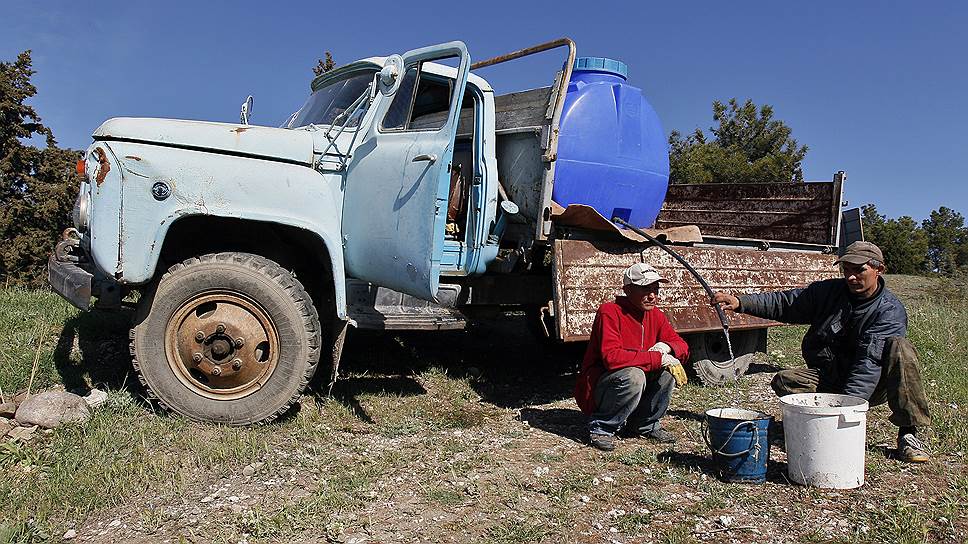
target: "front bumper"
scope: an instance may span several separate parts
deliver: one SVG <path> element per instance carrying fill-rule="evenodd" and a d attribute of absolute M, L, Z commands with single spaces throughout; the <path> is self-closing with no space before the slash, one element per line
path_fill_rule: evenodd
<path fill-rule="evenodd" d="M 84 311 L 90 310 L 95 281 L 93 273 L 80 266 L 88 261 L 87 256 L 81 246 L 79 234 L 76 229 L 68 228 L 63 233 L 48 261 L 48 282 L 52 288 L 56 292 L 76 307 Z"/>
<path fill-rule="evenodd" d="M 52 289 L 76 307 L 87 312 L 91 306 L 93 275 L 75 263 L 58 261 L 56 253 L 50 256 L 48 263 L 48 281 Z"/>

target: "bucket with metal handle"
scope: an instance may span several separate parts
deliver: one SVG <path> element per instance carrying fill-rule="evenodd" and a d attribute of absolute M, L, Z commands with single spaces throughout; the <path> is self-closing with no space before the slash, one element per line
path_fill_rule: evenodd
<path fill-rule="evenodd" d="M 728 482 L 764 483 L 766 477 L 770 450 L 768 432 L 772 417 L 762 412 L 733 408 L 715 408 L 706 411 L 702 431 L 703 437 L 713 456 L 720 478 Z"/>

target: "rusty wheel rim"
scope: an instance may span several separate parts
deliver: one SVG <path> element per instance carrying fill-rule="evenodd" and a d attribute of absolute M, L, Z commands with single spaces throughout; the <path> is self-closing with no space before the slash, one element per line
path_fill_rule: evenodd
<path fill-rule="evenodd" d="M 279 342 L 277 330 L 268 314 L 261 306 L 242 294 L 229 291 L 217 291 L 198 296 L 183 303 L 173 315 L 166 328 L 165 347 L 169 365 L 180 382 L 199 395 L 216 400 L 232 400 L 244 397 L 258 391 L 268 380 L 277 366 L 279 355 Z"/>

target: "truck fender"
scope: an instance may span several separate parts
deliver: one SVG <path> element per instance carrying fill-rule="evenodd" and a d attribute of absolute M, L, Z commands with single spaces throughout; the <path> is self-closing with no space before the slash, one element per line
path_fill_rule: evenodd
<path fill-rule="evenodd" d="M 311 167 L 312 158 L 308 156 L 305 164 L 261 158 L 244 157 L 135 142 L 112 141 L 97 143 L 109 149 L 118 166 L 117 173 L 120 177 L 115 194 L 95 196 L 93 206 L 94 216 L 113 215 L 120 220 L 119 232 L 92 232 L 92 254 L 101 257 L 96 265 L 123 284 L 142 285 L 153 279 L 166 235 L 173 224 L 183 218 L 200 215 L 248 220 L 285 225 L 308 231 L 320 239 L 329 253 L 337 316 L 346 319 L 345 274 L 340 240 L 342 207 L 341 189 L 342 176 L 338 174 L 322 174 Z M 106 262 L 104 257 L 117 255 L 116 262 Z"/>

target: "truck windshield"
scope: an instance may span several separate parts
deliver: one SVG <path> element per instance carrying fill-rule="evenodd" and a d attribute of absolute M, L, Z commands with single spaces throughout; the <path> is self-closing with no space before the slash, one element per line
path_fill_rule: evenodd
<path fill-rule="evenodd" d="M 333 80 L 311 94 L 305 103 L 293 116 L 285 128 L 295 128 L 315 124 L 332 124 L 335 118 L 346 110 L 362 93 L 366 92 L 376 70 L 374 69 L 361 72 L 354 72 Z M 346 125 L 354 128 L 359 122 L 359 115 L 354 115 Z"/>

